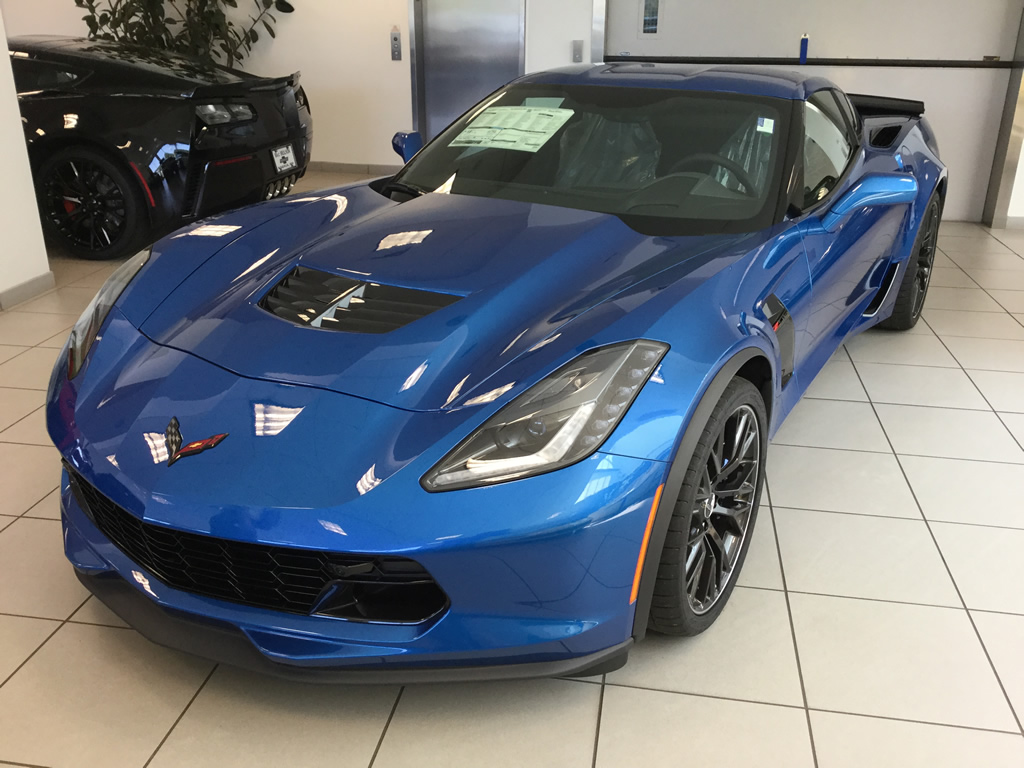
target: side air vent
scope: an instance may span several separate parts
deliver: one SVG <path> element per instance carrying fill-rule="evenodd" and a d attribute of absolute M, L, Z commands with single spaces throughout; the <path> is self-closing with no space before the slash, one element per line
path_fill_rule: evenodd
<path fill-rule="evenodd" d="M 891 147 L 902 131 L 903 124 L 894 124 L 880 127 L 873 130 L 870 134 L 869 141 L 872 147 L 879 148 L 886 148 Z"/>
<path fill-rule="evenodd" d="M 259 305 L 262 309 L 296 324 L 351 333 L 387 333 L 420 319 L 459 300 L 460 296 L 383 285 L 362 281 L 299 266 L 292 270 L 260 300 Z"/>

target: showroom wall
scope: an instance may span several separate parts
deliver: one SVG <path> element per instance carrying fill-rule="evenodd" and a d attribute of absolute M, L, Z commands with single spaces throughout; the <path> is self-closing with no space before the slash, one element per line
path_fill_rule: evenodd
<path fill-rule="evenodd" d="M 27 154 L 23 152 L 12 152 L 5 158 L 4 183 L 0 189 L 0 229 L 3 233 L 4 246 L 0 253 L 0 309 L 15 304 L 51 287 L 55 280 L 49 269 L 36 207 L 35 198 Z M 11 67 L 0 67 L 0 146 L 11 147 L 23 146 L 24 138 Z M 0 35 L 6 34 L 2 16 L 0 16 Z"/>
<path fill-rule="evenodd" d="M 808 0 L 777 0 L 771 3 L 753 3 L 748 0 L 720 0 L 714 3 L 685 0 L 660 0 L 658 34 L 643 34 L 640 29 L 643 0 L 609 0 L 607 54 L 699 56 L 797 57 L 800 35 L 809 34 L 809 57 L 944 59 L 980 59 L 992 55 L 1011 60 L 1024 0 L 933 0 L 895 4 L 888 0 L 864 0 L 848 7 Z M 921 99 L 926 103 L 926 115 L 936 131 L 943 158 L 950 170 L 950 183 L 945 215 L 949 219 L 980 220 L 1009 76 L 1006 69 L 882 67 L 800 67 L 801 71 L 826 76 L 848 91 Z"/>

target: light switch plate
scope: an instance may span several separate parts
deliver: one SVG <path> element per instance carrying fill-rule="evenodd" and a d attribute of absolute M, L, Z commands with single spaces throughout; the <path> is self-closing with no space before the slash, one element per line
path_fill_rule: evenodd
<path fill-rule="evenodd" d="M 400 31 L 396 29 L 393 29 L 390 34 L 391 57 L 393 61 L 400 61 L 402 58 L 401 35 Z"/>

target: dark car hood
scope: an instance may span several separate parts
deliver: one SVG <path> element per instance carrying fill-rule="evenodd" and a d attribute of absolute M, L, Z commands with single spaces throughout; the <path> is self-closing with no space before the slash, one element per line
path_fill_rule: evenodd
<path fill-rule="evenodd" d="M 457 405 L 482 389 L 487 379 L 521 354 L 550 338 L 561 326 L 614 295 L 684 261 L 698 266 L 747 235 L 677 238 L 641 236 L 615 216 L 507 200 L 432 194 L 401 204 L 392 203 L 365 186 L 343 191 L 350 222 L 340 219 L 330 235 L 297 248 L 286 216 L 277 225 L 254 232 L 231 244 L 187 278 L 141 327 L 156 342 L 186 351 L 236 373 L 253 378 L 315 386 L 412 410 L 431 410 Z M 349 333 L 295 324 L 261 308 L 257 302 L 297 265 L 362 281 L 455 296 L 454 303 L 388 333 Z M 268 253 L 257 270 L 249 266 L 260 253 Z M 328 198 L 333 211 L 339 196 Z"/>

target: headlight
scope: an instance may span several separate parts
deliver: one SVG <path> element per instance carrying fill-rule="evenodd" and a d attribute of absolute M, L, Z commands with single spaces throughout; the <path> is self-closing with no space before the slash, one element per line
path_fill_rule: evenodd
<path fill-rule="evenodd" d="M 454 490 L 521 478 L 550 471 L 576 462 L 595 452 L 614 429 L 668 349 L 666 344 L 648 341 L 635 341 L 591 350 L 561 368 L 528 390 L 498 412 L 436 465 L 422 479 L 423 486 L 430 491 Z"/>
<path fill-rule="evenodd" d="M 135 276 L 149 260 L 152 248 L 147 248 L 122 264 L 107 280 L 85 310 L 71 331 L 69 342 L 68 367 L 68 378 L 72 379 L 78 374 L 102 324 L 120 295 Z"/>
<path fill-rule="evenodd" d="M 195 107 L 196 115 L 207 125 L 219 125 L 234 122 L 241 122 L 251 120 L 256 116 L 252 106 L 245 104 L 202 104 Z"/>

